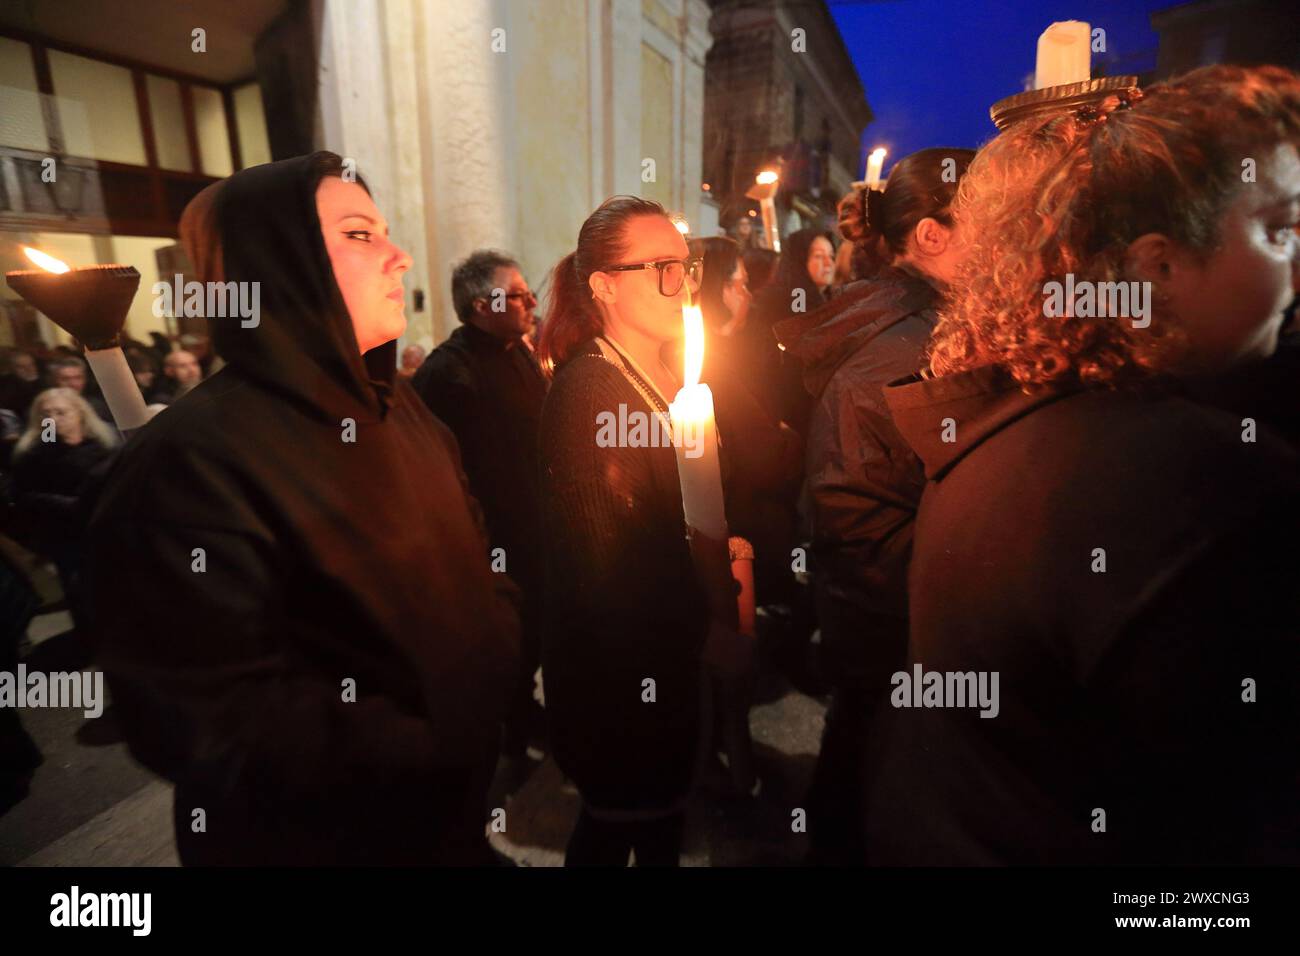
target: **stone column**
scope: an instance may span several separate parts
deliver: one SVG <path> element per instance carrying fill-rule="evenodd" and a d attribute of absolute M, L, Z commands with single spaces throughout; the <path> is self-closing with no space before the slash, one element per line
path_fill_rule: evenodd
<path fill-rule="evenodd" d="M 458 0 L 454 3 L 417 4 L 417 29 L 422 41 L 422 57 L 416 65 L 421 107 L 425 235 L 428 241 L 435 337 L 439 340 L 449 334 L 457 322 L 451 307 L 449 276 L 453 262 L 482 246 L 510 249 L 516 245 L 513 111 L 509 67 L 510 48 L 525 39 L 510 34 L 506 8 L 500 0 Z M 494 29 L 506 30 L 496 36 L 498 47 L 504 42 L 504 52 L 493 51 Z"/>
<path fill-rule="evenodd" d="M 410 254 L 414 263 L 405 278 L 408 329 L 399 344 L 418 343 L 430 346 L 436 336 L 431 306 L 437 297 L 430 290 L 431 275 L 425 228 L 419 105 L 416 87 L 417 34 L 414 28 L 414 0 L 323 0 L 316 9 L 319 42 L 316 147 L 333 151 L 354 162 L 389 224 L 391 239 Z M 416 292 L 423 292 L 424 311 L 415 312 Z"/>
<path fill-rule="evenodd" d="M 702 175 L 705 57 L 713 42 L 709 27 L 711 11 L 705 0 L 686 0 L 683 20 L 682 43 L 684 52 L 682 78 L 682 210 L 698 235 L 713 235 L 712 231 L 700 232 L 703 221 L 700 203 Z M 715 207 L 712 224 L 714 231 L 717 224 Z"/>

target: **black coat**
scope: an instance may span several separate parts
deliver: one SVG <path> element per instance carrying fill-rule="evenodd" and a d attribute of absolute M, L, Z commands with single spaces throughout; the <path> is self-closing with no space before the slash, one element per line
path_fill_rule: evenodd
<path fill-rule="evenodd" d="M 542 545 L 537 487 L 538 463 L 538 432 L 547 382 L 531 351 L 521 341 L 512 347 L 473 325 L 462 325 L 427 357 L 410 382 L 432 412 L 455 433 L 472 492 L 483 508 L 492 545 L 505 549 L 508 573 L 530 593 L 540 586 Z"/>
<path fill-rule="evenodd" d="M 916 372 L 936 318 L 937 293 L 926 281 L 892 267 L 871 280 L 855 283 L 812 315 L 780 324 L 776 330 L 789 355 L 802 365 L 804 386 L 813 399 L 806 440 L 804 506 L 815 562 L 815 588 L 825 656 L 837 684 L 886 679 L 903 661 L 907 636 L 907 574 L 915 515 L 924 485 L 922 464 L 895 426 L 882 392 L 888 383 Z"/>
<path fill-rule="evenodd" d="M 35 443 L 13 462 L 10 492 L 19 514 L 20 526 L 26 533 L 23 544 L 57 560 L 73 552 L 84 531 L 87 505 L 84 496 L 92 490 L 114 451 L 88 435 L 78 444 L 70 445 L 62 441 Z"/>
<path fill-rule="evenodd" d="M 93 519 L 91 557 L 98 648 L 133 755 L 174 783 L 178 847 L 184 863 L 277 864 L 486 862 L 484 801 L 516 658 L 517 622 L 507 578 L 489 571 L 486 537 L 466 488 L 453 438 L 404 383 L 394 384 L 392 343 L 361 358 L 321 237 L 308 158 L 251 167 L 221 184 L 214 210 L 228 280 L 262 282 L 260 325 L 243 329 L 237 319 L 210 318 L 213 338 L 227 365 L 134 434 L 112 473 Z M 206 814 L 206 832 L 193 832 L 197 809 Z M 212 258 L 191 248 L 196 263 Z"/>
<path fill-rule="evenodd" d="M 701 700 L 703 673 L 700 657 L 708 624 L 708 608 L 695 576 L 687 543 L 675 453 L 671 447 L 600 447 L 597 443 L 597 415 L 607 410 L 617 415 L 620 403 L 649 416 L 652 409 L 616 366 L 597 353 L 594 346 L 559 368 L 543 409 L 541 438 L 543 514 L 548 552 L 546 618 L 542 655 L 546 708 L 556 762 L 578 787 L 587 806 L 596 812 L 657 814 L 681 808 L 695 779 L 702 745 Z M 644 700 L 646 679 L 654 680 L 655 702 Z"/>
<path fill-rule="evenodd" d="M 1300 859 L 1297 716 L 1300 693 L 1300 607 L 1294 546 L 1300 531 L 1300 467 L 1293 449 L 1267 429 L 1245 443 L 1240 416 L 1161 391 L 1051 390 L 1028 396 L 991 368 L 888 388 L 886 394 L 899 429 L 921 456 L 929 480 L 917 518 L 911 576 L 909 664 L 930 671 L 999 674 L 997 717 L 969 708 L 884 708 L 885 725 L 866 817 L 874 861 L 924 864 L 1222 862 Z M 1257 682 L 1257 702 L 1243 702 L 1245 680 Z"/>
<path fill-rule="evenodd" d="M 746 325 L 736 337 L 737 344 L 748 354 L 746 360 L 751 370 L 754 394 L 771 414 L 794 429 L 801 437 L 805 436 L 812 401 L 803 385 L 801 364 L 777 345 L 777 329 L 782 323 L 807 319 L 827 302 L 826 295 L 814 283 L 807 270 L 807 262 L 812 244 L 818 238 L 832 239 L 829 234 L 813 228 L 797 230 L 786 238 L 771 282 L 755 295 Z"/>

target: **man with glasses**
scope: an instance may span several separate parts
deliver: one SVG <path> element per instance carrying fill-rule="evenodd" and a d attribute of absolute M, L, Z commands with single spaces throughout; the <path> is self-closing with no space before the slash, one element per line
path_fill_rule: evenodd
<path fill-rule="evenodd" d="M 537 301 L 514 258 L 493 250 L 477 250 L 453 269 L 451 287 L 454 309 L 462 324 L 426 358 L 411 381 L 414 388 L 435 415 L 451 428 L 458 441 L 471 492 L 482 506 L 490 537 L 492 567 L 509 575 L 524 591 L 522 667 L 503 741 L 503 752 L 510 764 L 511 784 L 521 782 L 528 768 L 527 751 L 531 739 L 540 740 L 544 722 L 533 700 L 533 675 L 538 665 L 541 588 L 540 544 L 541 536 L 538 497 L 538 431 L 547 382 L 526 338 L 532 332 Z"/>

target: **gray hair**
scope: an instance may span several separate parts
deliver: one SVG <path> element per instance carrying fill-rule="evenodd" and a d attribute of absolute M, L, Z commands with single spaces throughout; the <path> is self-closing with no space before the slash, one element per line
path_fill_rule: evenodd
<path fill-rule="evenodd" d="M 38 440 L 42 427 L 44 402 L 50 398 L 63 398 L 79 411 L 85 436 L 95 438 L 105 449 L 117 445 L 117 436 L 113 429 L 103 422 L 85 399 L 73 389 L 62 387 L 45 389 L 35 397 L 30 408 L 28 426 L 15 445 L 13 455 L 14 461 L 29 450 Z"/>
<path fill-rule="evenodd" d="M 496 270 L 500 268 L 518 268 L 518 262 L 505 253 L 489 249 L 476 251 L 454 267 L 452 275 L 451 287 L 454 309 L 460 321 L 465 324 L 474 315 L 474 301 L 481 298 L 491 298 Z"/>

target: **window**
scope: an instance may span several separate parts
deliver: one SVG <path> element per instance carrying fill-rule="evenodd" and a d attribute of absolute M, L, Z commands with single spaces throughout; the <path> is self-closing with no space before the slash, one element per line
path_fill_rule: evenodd
<path fill-rule="evenodd" d="M 49 152 L 49 144 L 42 117 L 37 81 L 30 47 L 25 43 L 0 36 L 0 145 L 43 152 Z"/>
<path fill-rule="evenodd" d="M 242 164 L 244 168 L 270 162 L 271 156 L 260 88 L 255 81 L 234 90 L 232 100 L 236 118 Z"/>
<path fill-rule="evenodd" d="M 191 88 L 200 155 L 201 171 L 209 176 L 224 177 L 234 173 L 224 102 L 221 93 L 213 88 L 195 85 Z"/>
<path fill-rule="evenodd" d="M 134 85 L 130 69 L 50 49 L 48 55 L 54 91 L 67 154 L 100 160 L 139 165 L 147 164 Z"/>
<path fill-rule="evenodd" d="M 152 127 L 159 168 L 193 172 L 193 163 L 190 154 L 180 87 L 177 81 L 148 74 L 146 81 Z"/>

